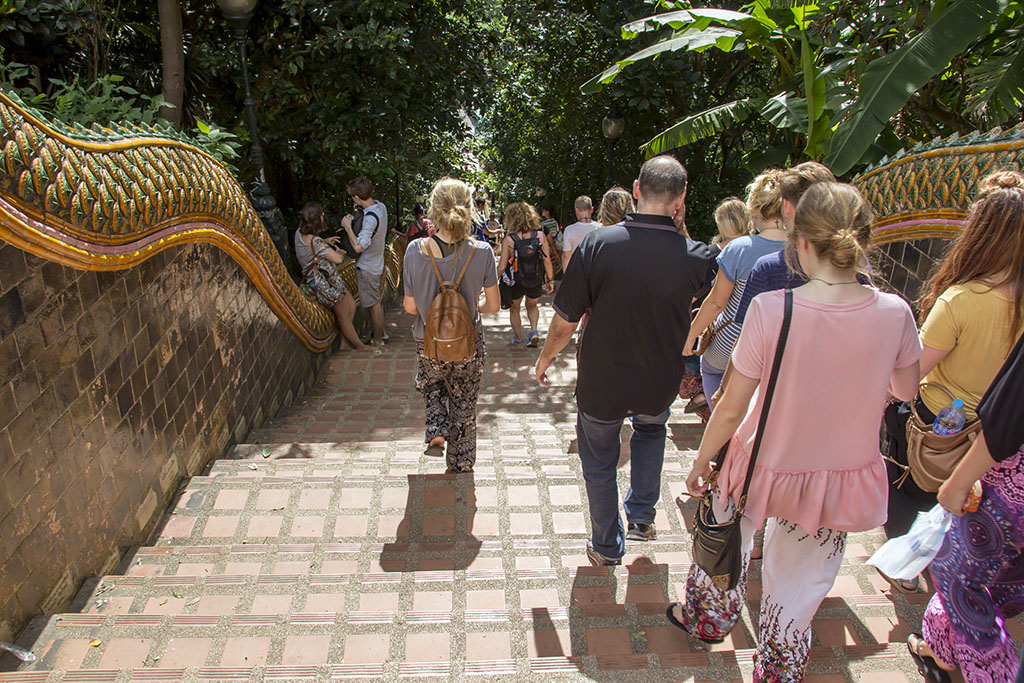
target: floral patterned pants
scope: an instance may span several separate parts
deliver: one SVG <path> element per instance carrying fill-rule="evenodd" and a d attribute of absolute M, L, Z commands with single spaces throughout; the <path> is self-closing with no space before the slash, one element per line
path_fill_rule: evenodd
<path fill-rule="evenodd" d="M 768 683 L 788 683 L 802 680 L 811 647 L 811 622 L 821 602 L 833 585 L 845 553 L 846 533 L 824 528 L 811 533 L 799 525 L 779 518 L 770 518 L 767 522 L 763 549 L 762 584 L 758 644 L 754 659 L 754 681 Z M 705 639 L 723 638 L 735 625 L 745 601 L 746 577 L 756 527 L 750 519 L 743 517 L 741 523 L 744 574 L 732 591 L 723 591 L 714 585 L 708 575 L 693 564 L 686 585 L 686 595 L 679 620 L 692 635 Z M 732 505 L 719 505 L 716 498 L 715 513 L 717 519 L 727 519 L 732 513 Z"/>
<path fill-rule="evenodd" d="M 1014 640 L 1007 630 L 1006 622 L 1024 611 L 1024 530 L 1019 522 L 1024 516 L 1024 447 L 1021 452 L 1000 463 L 982 478 L 983 498 L 978 510 L 954 519 L 938 554 L 929 569 L 937 590 L 929 602 L 923 621 L 925 641 L 944 663 L 959 666 L 966 682 L 973 683 L 977 681 L 1007 683 L 1013 680 L 1018 664 Z"/>
<path fill-rule="evenodd" d="M 485 347 L 482 327 L 477 329 L 477 354 L 469 360 L 457 362 L 432 360 L 423 355 L 423 342 L 417 342 L 417 364 L 416 389 L 425 397 L 425 439 L 427 443 L 438 437 L 444 437 L 446 441 L 447 472 L 471 472 L 475 463 L 477 442 L 476 406 L 482 378 Z"/>

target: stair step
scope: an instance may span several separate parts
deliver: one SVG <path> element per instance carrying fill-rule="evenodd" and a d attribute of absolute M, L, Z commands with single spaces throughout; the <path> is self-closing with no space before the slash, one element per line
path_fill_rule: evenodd
<path fill-rule="evenodd" d="M 495 590 L 502 591 L 506 585 L 514 587 L 513 594 L 526 590 L 558 590 L 558 586 L 573 585 L 572 599 L 599 594 L 606 602 L 616 595 L 618 580 L 627 581 L 622 598 L 637 605 L 652 600 L 662 614 L 669 595 L 668 585 L 683 586 L 690 568 L 689 564 L 641 566 L 644 571 L 610 572 L 593 567 L 566 568 L 488 569 L 400 571 L 371 571 L 347 573 L 286 573 L 131 576 L 107 576 L 84 588 L 76 602 L 91 620 L 101 619 L 106 615 L 214 614 L 218 609 L 226 613 L 283 613 L 291 610 L 318 611 L 323 605 L 316 601 L 324 596 L 351 593 L 359 597 L 380 592 L 412 595 L 418 592 Z M 868 592 L 840 597 L 827 597 L 820 608 L 824 611 L 856 611 L 876 616 L 894 616 L 894 601 L 884 594 Z M 490 595 L 488 609 L 504 610 L 515 609 L 516 602 L 503 593 Z M 753 592 L 748 595 L 748 603 L 755 604 L 760 597 Z M 922 595 L 911 601 L 923 605 L 929 596 Z M 63 617 L 72 620 L 84 615 L 70 614 Z M 343 600 L 335 608 L 345 610 Z M 299 601 L 295 606 L 290 599 L 294 596 Z M 751 577 L 756 581 L 760 576 L 755 572 Z"/>
<path fill-rule="evenodd" d="M 324 681 L 357 678 L 378 678 L 490 676 L 547 676 L 558 673 L 599 675 L 603 672 L 647 672 L 640 678 L 616 676 L 616 680 L 646 680 L 660 670 L 674 677 L 684 668 L 686 676 L 716 680 L 739 679 L 752 664 L 754 649 L 688 647 L 685 637 L 677 643 L 666 638 L 623 640 L 614 653 L 565 655 L 577 637 L 587 641 L 589 628 L 577 623 L 578 631 L 568 638 L 554 629 L 505 634 L 515 636 L 498 647 L 479 645 L 498 632 L 475 629 L 451 635 L 433 625 L 405 624 L 402 631 L 360 628 L 359 632 L 341 633 L 340 622 L 290 625 L 270 632 L 267 626 L 232 625 L 231 636 L 196 627 L 142 626 L 126 637 L 107 626 L 91 633 L 76 628 L 57 641 L 39 641 L 40 660 L 30 669 L 0 674 L 0 683 L 48 683 L 55 680 L 86 683 L 119 682 L 299 680 Z M 871 669 L 905 656 L 905 645 L 887 643 L 812 647 L 809 674 Z M 521 655 L 495 659 L 492 652 L 503 649 Z M 408 646 L 412 659 L 429 658 L 429 661 L 404 661 L 403 652 Z M 637 634 L 652 632 L 658 627 L 641 627 Z M 88 643 L 98 641 L 97 633 L 107 638 L 94 647 Z M 433 643 L 435 649 L 423 651 L 420 646 Z"/>

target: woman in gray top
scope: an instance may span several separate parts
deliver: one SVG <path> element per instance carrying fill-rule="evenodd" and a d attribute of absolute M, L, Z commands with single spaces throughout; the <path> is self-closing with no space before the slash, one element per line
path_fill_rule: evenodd
<path fill-rule="evenodd" d="M 295 231 L 294 243 L 295 251 L 303 276 L 303 281 L 314 293 L 321 304 L 333 310 L 337 319 L 341 338 L 339 348 L 343 350 L 348 349 L 363 350 L 367 348 L 360 340 L 353 325 L 356 303 L 351 294 L 347 292 L 337 267 L 343 262 L 344 256 L 332 247 L 340 239 L 336 237 L 321 238 L 317 236 L 326 228 L 322 206 L 316 202 L 307 202 L 301 210 L 299 228 Z"/>
<path fill-rule="evenodd" d="M 481 313 L 497 313 L 500 309 L 494 253 L 488 244 L 471 238 L 472 195 L 469 187 L 461 181 L 451 178 L 443 178 L 435 184 L 430 197 L 429 216 L 437 230 L 433 236 L 412 241 L 408 246 L 403 260 L 404 310 L 416 316 L 413 329 L 418 351 L 416 387 L 425 397 L 426 455 L 436 457 L 446 455 L 448 472 L 472 472 L 476 456 L 476 405 L 482 377 L 485 348 Z M 464 361 L 439 361 L 424 356 L 424 328 L 428 311 L 438 290 L 438 281 L 428 253 L 432 254 L 443 279 L 454 280 L 470 260 L 459 288 L 477 325 L 476 356 Z M 483 305 L 477 305 L 482 291 L 484 295 Z"/>

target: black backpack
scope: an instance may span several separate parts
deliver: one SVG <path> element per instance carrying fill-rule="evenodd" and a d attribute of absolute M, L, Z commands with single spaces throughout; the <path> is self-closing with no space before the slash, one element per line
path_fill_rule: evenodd
<path fill-rule="evenodd" d="M 513 232 L 512 236 L 516 260 L 516 282 L 528 288 L 542 284 L 544 276 L 541 260 L 543 256 L 540 238 L 535 230 L 528 238 L 520 238 Z"/>
<path fill-rule="evenodd" d="M 335 234 L 340 238 L 338 248 L 345 252 L 351 259 L 356 260 L 360 259 L 361 253 L 356 251 L 348 236 L 347 232 L 343 229 L 338 229 Z M 353 214 L 352 229 L 353 234 L 358 236 L 361 231 L 364 218 L 364 210 L 360 208 Z M 380 227 L 379 217 L 374 214 L 374 219 L 377 220 L 377 224 L 372 235 L 371 239 L 375 237 Z"/>

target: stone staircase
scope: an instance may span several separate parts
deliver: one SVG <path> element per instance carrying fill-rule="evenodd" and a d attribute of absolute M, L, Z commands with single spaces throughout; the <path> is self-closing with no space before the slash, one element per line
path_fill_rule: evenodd
<path fill-rule="evenodd" d="M 749 611 L 725 643 L 713 647 L 692 641 L 665 620 L 665 605 L 682 594 L 689 565 L 691 504 L 675 503 L 702 427 L 678 406 L 672 419 L 655 542 L 631 544 L 622 568 L 593 568 L 586 562 L 586 500 L 575 450 L 572 355 L 563 354 L 553 388 L 544 391 L 531 380 L 536 350 L 507 347 L 507 315 L 488 317 L 489 352 L 481 404 L 478 464 L 473 475 L 443 475 L 444 462 L 422 457 L 422 403 L 413 388 L 414 348 L 404 318 L 390 316 L 392 343 L 383 353 L 333 356 L 316 388 L 199 476 L 187 481 L 153 544 L 128 553 L 119 574 L 87 581 L 68 613 L 37 618 L 17 642 L 39 657 L 28 665 L 5 656 L 0 681 L 24 683 L 166 681 L 320 681 L 422 677 L 460 679 L 749 680 L 760 583 L 757 562 L 751 574 Z M 883 539 L 877 532 L 853 536 L 837 584 L 817 616 L 809 681 L 916 681 L 916 672 L 900 641 L 919 623 L 927 596 L 896 596 L 863 561 Z M 628 446 L 624 445 L 620 484 L 628 482 Z"/>

